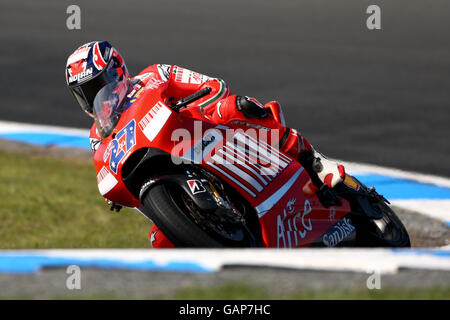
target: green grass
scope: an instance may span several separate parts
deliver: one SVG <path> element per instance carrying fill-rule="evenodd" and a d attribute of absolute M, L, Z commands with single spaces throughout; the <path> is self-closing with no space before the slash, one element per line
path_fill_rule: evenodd
<path fill-rule="evenodd" d="M 23 155 L 0 152 L 0 249 L 45 248 L 130 248 L 149 247 L 148 233 L 151 226 L 151 222 L 135 210 L 123 209 L 118 213 L 112 213 L 97 189 L 95 169 L 92 161 L 84 160 L 76 160 L 33 155 Z"/>
<path fill-rule="evenodd" d="M 307 290 L 292 292 L 282 295 L 273 295 L 269 293 L 264 289 L 240 284 L 230 284 L 226 285 L 209 288 L 196 288 L 180 289 L 173 295 L 161 297 L 162 299 L 199 300 L 236 300 L 240 299 L 249 300 L 267 299 L 278 300 L 314 300 L 318 299 L 323 300 L 394 300 L 441 299 L 450 300 L 450 287 L 444 288 L 420 289 L 414 289 L 410 290 L 402 289 L 358 290 L 332 290 L 328 289 L 319 291 Z"/>
<path fill-rule="evenodd" d="M 263 288 L 236 283 L 229 284 L 206 288 L 191 288 L 179 289 L 173 294 L 162 296 L 147 296 L 142 293 L 134 295 L 133 294 L 124 296 L 120 294 L 102 293 L 91 293 L 83 294 L 75 291 L 73 294 L 57 295 L 51 299 L 64 299 L 103 300 L 137 300 L 142 299 L 165 300 L 450 300 L 450 287 L 444 288 L 416 289 L 390 289 L 370 290 L 366 289 L 354 290 L 335 290 L 327 289 L 318 291 L 312 290 L 305 290 L 289 292 L 285 294 L 277 295 L 269 293 Z M 31 299 L 27 296 L 19 297 L 0 297 L 0 300 L 5 299 Z"/>

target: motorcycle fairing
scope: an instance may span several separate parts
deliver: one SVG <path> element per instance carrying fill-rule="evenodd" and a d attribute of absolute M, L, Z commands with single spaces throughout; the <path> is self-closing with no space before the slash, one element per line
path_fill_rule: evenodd
<path fill-rule="evenodd" d="M 214 173 L 236 190 L 255 208 L 258 213 L 265 247 L 297 247 L 309 245 L 351 210 L 348 202 L 342 199 L 342 205 L 330 208 L 324 208 L 316 196 L 301 192 L 310 180 L 308 175 L 298 162 L 274 148 L 270 144 L 237 130 L 231 134 L 227 134 L 228 127 L 217 125 L 204 119 L 192 118 L 185 112 L 175 113 L 164 103 L 168 100 L 161 95 L 161 89 L 155 88 L 151 90 L 144 90 L 134 104 L 123 113 L 111 135 L 103 139 L 94 156 L 100 193 L 108 199 L 124 206 L 140 208 L 139 199 L 128 189 L 123 180 L 122 169 L 128 158 L 139 149 L 148 148 L 157 149 L 179 164 L 186 163 L 194 163 Z M 117 156 L 118 151 L 121 156 L 111 162 L 113 153 Z M 176 137 L 176 132 L 187 135 L 184 137 Z M 160 168 L 151 168 L 157 173 Z M 131 134 L 131 126 L 135 130 Z"/>

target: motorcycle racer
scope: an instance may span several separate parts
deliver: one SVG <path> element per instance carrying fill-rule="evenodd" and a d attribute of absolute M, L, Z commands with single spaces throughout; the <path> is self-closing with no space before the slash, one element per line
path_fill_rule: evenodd
<path fill-rule="evenodd" d="M 207 76 L 176 65 L 158 64 L 150 65 L 134 77 L 130 77 L 124 60 L 120 53 L 106 41 L 93 41 L 85 44 L 76 49 L 68 58 L 66 66 L 66 82 L 70 91 L 79 105 L 96 122 L 91 126 L 90 137 L 91 149 L 95 152 L 102 139 L 110 135 L 120 117 L 121 113 L 130 108 L 144 90 L 163 88 L 165 99 L 164 104 L 169 105 L 204 88 L 210 88 L 210 93 L 198 100 L 194 105 L 182 110 L 194 118 L 205 119 L 219 125 L 236 125 L 249 128 L 261 128 L 267 130 L 277 129 L 280 133 L 280 140 L 270 142 L 282 152 L 298 160 L 311 177 L 310 192 L 318 191 L 319 198 L 326 207 L 338 201 L 329 190 L 345 178 L 345 171 L 343 166 L 329 160 L 317 152 L 298 130 L 286 127 L 280 104 L 274 100 L 263 105 L 255 99 L 245 96 L 230 94 L 230 89 L 222 79 Z M 155 224 L 149 234 L 153 248 L 174 247 Z"/>

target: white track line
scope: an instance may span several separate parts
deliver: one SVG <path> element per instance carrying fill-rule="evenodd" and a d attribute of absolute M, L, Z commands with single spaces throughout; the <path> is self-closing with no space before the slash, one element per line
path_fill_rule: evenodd
<path fill-rule="evenodd" d="M 14 264 L 20 267 L 22 257 L 29 260 L 30 256 L 46 257 L 50 259 L 43 259 L 44 263 L 50 263 L 52 259 L 63 258 L 67 259 L 65 264 L 71 264 L 71 259 L 75 261 L 95 261 L 100 259 L 121 262 L 123 267 L 133 268 L 133 263 L 150 261 L 163 268 L 171 263 L 192 263 L 201 267 L 206 271 L 217 271 L 228 265 L 278 267 L 300 269 L 363 272 L 395 273 L 402 268 L 445 270 L 450 271 L 450 251 L 439 249 L 415 250 L 365 249 L 241 249 L 237 250 L 229 249 L 177 249 L 157 250 L 119 249 L 107 250 L 103 249 L 57 250 L 0 250 L 0 262 L 2 258 L 9 259 L 9 269 Z"/>
<path fill-rule="evenodd" d="M 445 177 L 402 170 L 393 168 L 383 167 L 375 165 L 359 163 L 338 160 L 334 160 L 341 163 L 345 166 L 346 171 L 353 174 L 356 176 L 359 174 L 377 174 L 400 178 L 416 181 L 421 183 L 432 184 L 444 187 L 450 188 L 450 179 Z"/>
<path fill-rule="evenodd" d="M 419 199 L 421 200 L 407 199 L 409 200 L 393 200 L 390 202 L 394 205 L 420 213 L 424 213 L 429 216 L 442 221 L 448 224 L 450 221 L 450 200 Z"/>
<path fill-rule="evenodd" d="M 43 125 L 28 124 L 16 122 L 0 121 L 0 133 L 15 133 L 28 132 L 51 133 L 55 133 L 60 134 L 71 135 L 89 138 L 89 130 L 87 129 L 71 128 L 55 126 Z"/>

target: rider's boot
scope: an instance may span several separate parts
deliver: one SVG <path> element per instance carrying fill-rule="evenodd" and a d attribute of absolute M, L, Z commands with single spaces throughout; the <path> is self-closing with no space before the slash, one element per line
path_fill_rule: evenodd
<path fill-rule="evenodd" d="M 294 129 L 288 129 L 288 131 L 282 138 L 280 142 L 280 151 L 291 156 L 292 157 L 297 158 L 309 175 L 313 186 L 309 185 L 305 186 L 304 192 L 309 193 L 316 192 L 320 200 L 325 207 L 332 205 L 338 205 L 340 202 L 331 190 L 333 188 L 345 178 L 345 171 L 344 166 L 328 159 L 320 153 L 316 151 L 302 135 Z"/>
<path fill-rule="evenodd" d="M 306 139 L 298 132 L 294 129 L 290 129 L 286 137 L 282 137 L 282 143 L 280 143 L 280 151 L 298 159 L 307 172 L 309 173 L 314 184 L 319 188 L 324 184 L 331 188 L 335 187 L 338 183 L 342 182 L 345 177 L 345 170 L 343 166 L 327 158 L 322 154 L 316 151 Z"/>

